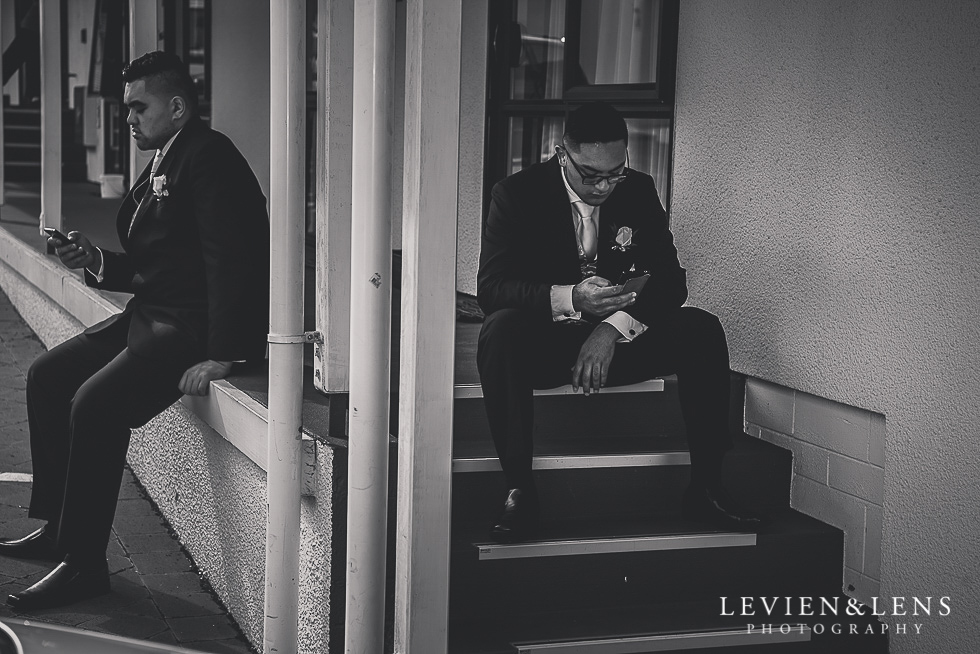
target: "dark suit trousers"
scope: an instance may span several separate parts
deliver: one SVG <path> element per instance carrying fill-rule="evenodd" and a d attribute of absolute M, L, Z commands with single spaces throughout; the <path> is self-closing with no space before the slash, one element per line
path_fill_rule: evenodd
<path fill-rule="evenodd" d="M 722 325 L 714 315 L 694 307 L 681 307 L 658 317 L 643 334 L 630 343 L 617 344 L 606 385 L 622 385 L 670 374 L 677 374 L 679 400 L 686 427 L 692 462 L 692 484 L 705 485 L 719 481 L 722 456 L 732 446 L 728 426 L 730 373 L 727 342 Z M 593 329 L 593 325 L 545 322 L 531 319 L 528 313 L 517 309 L 504 309 L 487 316 L 480 335 L 477 358 L 491 433 L 510 488 L 534 486 L 531 474 L 534 388 L 549 388 L 571 383 L 571 371 L 582 345 Z"/>
<path fill-rule="evenodd" d="M 28 372 L 27 398 L 33 469 L 33 483 L 29 516 L 49 521 L 49 527 L 57 527 L 58 548 L 77 561 L 104 558 L 114 516 L 131 430 L 144 424 L 179 398 L 178 383 L 183 373 L 193 362 L 179 355 L 165 360 L 151 360 L 134 355 L 125 347 L 129 321 L 121 321 L 102 332 L 76 336 L 38 357 Z"/>

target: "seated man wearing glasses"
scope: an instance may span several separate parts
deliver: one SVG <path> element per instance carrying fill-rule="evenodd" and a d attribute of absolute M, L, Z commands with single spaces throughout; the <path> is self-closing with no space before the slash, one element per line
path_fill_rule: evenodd
<path fill-rule="evenodd" d="M 571 384 L 588 395 L 607 385 L 631 383 L 667 374 L 677 374 L 679 396 L 691 453 L 691 482 L 682 502 L 685 514 L 726 528 L 753 529 L 760 519 L 734 507 L 721 485 L 722 460 L 731 443 L 728 427 L 730 373 L 726 335 L 717 317 L 703 310 L 683 305 L 687 297 L 686 274 L 680 263 L 652 177 L 627 168 L 628 131 L 623 117 L 610 105 L 593 102 L 570 113 L 562 141 L 551 160 L 529 167 L 496 184 L 483 232 L 477 298 L 487 316 L 479 338 L 478 363 L 490 428 L 508 487 L 502 514 L 490 532 L 497 542 L 512 542 L 529 538 L 538 521 L 538 500 L 532 473 L 533 389 Z"/>

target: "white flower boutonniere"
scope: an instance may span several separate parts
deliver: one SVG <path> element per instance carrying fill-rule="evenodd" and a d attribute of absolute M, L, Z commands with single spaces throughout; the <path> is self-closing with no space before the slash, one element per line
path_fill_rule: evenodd
<path fill-rule="evenodd" d="M 167 181 L 166 175 L 161 175 L 152 177 L 152 191 L 155 197 L 159 199 L 169 196 L 169 192 L 166 187 Z"/>
<path fill-rule="evenodd" d="M 619 229 L 615 238 L 615 244 L 614 248 L 620 251 L 624 251 L 632 246 L 632 242 L 633 232 L 631 228 L 624 226 Z"/>

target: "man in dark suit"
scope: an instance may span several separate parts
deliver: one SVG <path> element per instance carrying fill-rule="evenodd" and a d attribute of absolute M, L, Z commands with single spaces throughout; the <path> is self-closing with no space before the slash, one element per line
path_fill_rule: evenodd
<path fill-rule="evenodd" d="M 715 315 L 683 304 L 687 297 L 686 274 L 680 263 L 652 177 L 627 168 L 628 133 L 624 119 L 609 105 L 594 102 L 569 114 L 562 143 L 549 161 L 531 166 L 496 184 L 483 234 L 477 298 L 487 316 L 479 338 L 478 363 L 491 432 L 506 478 L 508 491 L 501 517 L 491 530 L 491 538 L 503 542 L 525 539 L 534 529 L 538 518 L 537 494 L 532 474 L 533 389 L 571 384 L 587 395 L 605 386 L 636 382 L 666 374 L 676 374 L 682 412 L 686 423 L 692 462 L 692 481 L 683 501 L 685 513 L 731 528 L 749 529 L 759 524 L 759 519 L 735 507 L 721 486 L 722 458 L 731 445 L 728 431 L 729 377 L 728 349 L 724 330 Z M 622 290 L 624 281 L 650 273 L 640 292 Z"/>
<path fill-rule="evenodd" d="M 228 375 L 234 363 L 263 359 L 268 328 L 269 278 L 269 226 L 265 197 L 246 160 L 227 137 L 209 128 L 197 115 L 197 94 L 186 67 L 176 56 L 154 51 L 135 60 L 124 68 L 124 101 L 136 147 L 155 152 L 154 161 L 142 171 L 117 213 L 117 229 L 124 253 L 102 251 L 79 232 L 69 233 L 67 243 L 53 237 L 48 241 L 68 268 L 84 268 L 85 283 L 96 288 L 134 294 L 124 310 L 38 357 L 28 373 L 27 397 L 34 475 L 29 516 L 48 521 L 41 529 L 21 539 L 0 541 L 0 555 L 62 561 L 52 572 L 36 584 L 7 598 L 18 611 L 51 607 L 109 591 L 106 554 L 131 428 L 141 426 L 185 394 L 204 395 L 210 382 Z"/>

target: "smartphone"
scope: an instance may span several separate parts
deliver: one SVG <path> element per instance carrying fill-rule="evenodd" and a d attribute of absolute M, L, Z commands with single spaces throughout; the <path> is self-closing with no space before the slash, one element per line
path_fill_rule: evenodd
<path fill-rule="evenodd" d="M 633 278 L 624 283 L 621 294 L 626 294 L 635 292 L 638 296 L 650 277 L 650 274 L 646 274 L 639 277 Z"/>
<path fill-rule="evenodd" d="M 49 227 L 46 227 L 42 229 L 48 237 L 52 237 L 61 240 L 65 244 L 70 244 L 71 242 L 69 238 L 64 234 L 57 229 Z"/>

